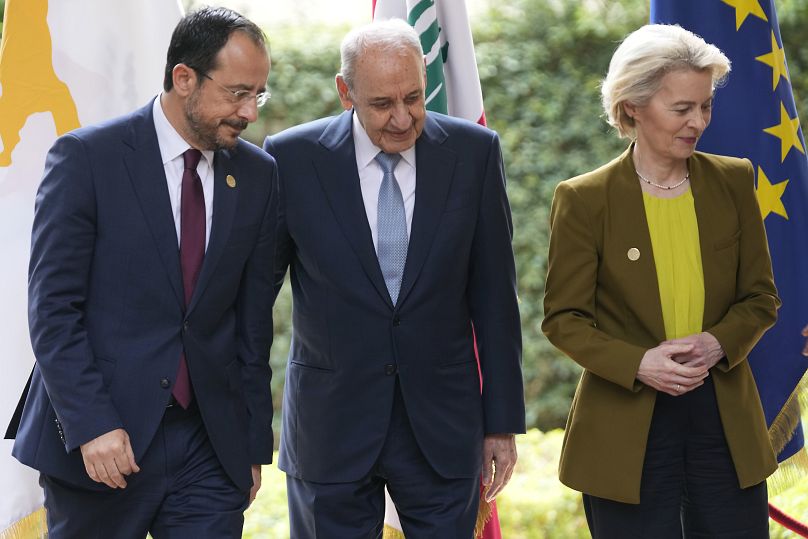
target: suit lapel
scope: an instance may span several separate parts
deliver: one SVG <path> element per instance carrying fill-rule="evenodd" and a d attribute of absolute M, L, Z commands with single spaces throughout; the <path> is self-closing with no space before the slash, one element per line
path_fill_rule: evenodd
<path fill-rule="evenodd" d="M 214 178 L 213 215 L 210 236 L 204 258 L 203 265 L 188 308 L 188 313 L 194 308 L 209 282 L 227 244 L 235 215 L 238 198 L 238 171 L 229 151 L 224 150 L 216 152 L 214 159 Z M 227 185 L 226 180 L 227 175 L 232 175 L 236 180 L 236 187 L 232 188 Z"/>
<path fill-rule="evenodd" d="M 650 333 L 659 341 L 666 339 L 656 267 L 642 192 L 631 157 L 633 148 L 633 143 L 619 159 L 612 179 L 609 197 L 610 216 L 607 234 L 612 238 L 625 239 L 614 254 L 620 266 L 614 269 L 629 283 L 626 289 L 632 291 L 631 298 L 626 298 L 633 307 L 631 310 L 638 313 L 639 323 L 646 324 Z M 638 249 L 640 257 L 635 261 L 629 259 L 629 249 Z"/>
<path fill-rule="evenodd" d="M 698 154 L 694 154 L 689 161 L 690 173 L 690 183 L 694 201 L 698 229 L 704 286 L 704 308 L 702 329 L 704 325 L 704 320 L 715 320 L 720 318 L 709 311 L 713 305 L 722 305 L 724 303 L 713 301 L 710 293 L 719 288 L 714 279 L 720 276 L 720 271 L 714 271 L 716 259 L 714 247 L 715 238 L 713 233 L 714 229 L 712 225 L 716 209 L 722 206 L 713 199 L 714 194 L 707 180 Z"/>
<path fill-rule="evenodd" d="M 441 147 L 447 135 L 434 119 L 427 115 L 424 130 L 416 143 L 416 189 L 414 210 L 407 256 L 398 303 L 402 304 L 415 283 L 429 252 L 439 225 L 448 192 L 452 182 L 456 156 L 452 151 Z"/>
<path fill-rule="evenodd" d="M 184 299 L 177 237 L 165 174 L 152 116 L 152 101 L 134 116 L 124 141 L 129 150 L 124 156 L 125 165 L 129 173 L 129 178 L 139 202 L 144 219 L 149 227 L 179 306 L 184 306 Z"/>
<path fill-rule="evenodd" d="M 392 304 L 382 274 L 374 247 L 362 196 L 352 134 L 352 111 L 345 111 L 324 130 L 319 142 L 329 151 L 315 156 L 313 162 L 319 180 L 334 215 L 346 238 L 376 290 L 392 309 Z"/>

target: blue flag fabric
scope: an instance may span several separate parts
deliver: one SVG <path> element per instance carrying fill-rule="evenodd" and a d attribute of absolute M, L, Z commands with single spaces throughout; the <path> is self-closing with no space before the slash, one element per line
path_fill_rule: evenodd
<path fill-rule="evenodd" d="M 731 60 L 732 68 L 727 85 L 717 90 L 711 123 L 697 146 L 700 151 L 749 158 L 756 172 L 758 197 L 768 236 L 776 285 L 783 303 L 776 325 L 768 331 L 750 356 L 750 362 L 758 387 L 775 449 L 781 462 L 794 455 L 805 446 L 796 399 L 792 399 L 787 411 L 783 409 L 805 375 L 808 360 L 801 353 L 805 341 L 800 332 L 808 321 L 808 165 L 805 144 L 794 101 L 773 0 L 651 0 L 651 22 L 677 24 L 699 35 L 722 50 Z M 770 428 L 776 421 L 781 430 Z"/>

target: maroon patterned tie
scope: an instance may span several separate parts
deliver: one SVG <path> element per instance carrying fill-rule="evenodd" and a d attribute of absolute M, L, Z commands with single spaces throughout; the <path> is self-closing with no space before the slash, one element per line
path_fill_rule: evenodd
<path fill-rule="evenodd" d="M 201 180 L 196 169 L 201 157 L 201 151 L 194 149 L 190 149 L 183 153 L 184 168 L 182 179 L 181 205 L 180 246 L 180 257 L 184 291 L 185 307 L 189 305 L 201 269 L 205 251 L 206 225 L 205 200 Z M 184 408 L 188 407 L 193 397 L 184 350 L 181 355 L 175 382 L 172 393 L 177 402 Z"/>

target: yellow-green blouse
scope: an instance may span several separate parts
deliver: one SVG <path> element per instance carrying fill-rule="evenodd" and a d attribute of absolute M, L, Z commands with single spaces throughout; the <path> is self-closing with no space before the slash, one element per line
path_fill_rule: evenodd
<path fill-rule="evenodd" d="M 697 221 L 692 193 L 689 188 L 685 193 L 674 198 L 658 198 L 644 192 L 643 197 L 655 263 L 665 330 L 667 339 L 674 339 L 701 332 L 704 308 L 704 283 Z"/>

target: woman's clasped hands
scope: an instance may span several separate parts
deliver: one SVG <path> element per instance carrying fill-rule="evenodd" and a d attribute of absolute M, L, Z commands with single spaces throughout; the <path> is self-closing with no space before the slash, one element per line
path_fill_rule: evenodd
<path fill-rule="evenodd" d="M 681 338 L 664 341 L 657 346 L 646 351 L 641 361 L 636 378 L 641 382 L 657 390 L 677 397 L 702 385 L 711 368 L 724 356 L 724 351 L 716 338 L 706 331 Z"/>

